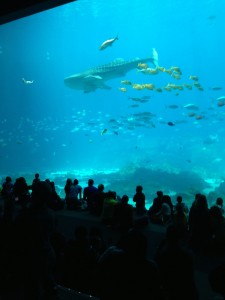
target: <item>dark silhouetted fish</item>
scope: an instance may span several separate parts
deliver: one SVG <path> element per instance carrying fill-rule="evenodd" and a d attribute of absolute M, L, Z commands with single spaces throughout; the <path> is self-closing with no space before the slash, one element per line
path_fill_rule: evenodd
<path fill-rule="evenodd" d="M 224 88 L 217 86 L 213 86 L 215 87 L 211 87 L 210 89 L 215 91 L 222 90 Z"/>
<path fill-rule="evenodd" d="M 100 89 L 111 89 L 111 87 L 105 84 L 106 81 L 114 79 L 118 77 L 122 77 L 126 75 L 126 73 L 136 68 L 139 63 L 150 62 L 157 67 L 158 63 L 158 57 L 157 53 L 153 47 L 152 57 L 142 59 L 138 58 L 128 61 L 121 59 L 117 59 L 110 63 L 87 70 L 81 73 L 75 74 L 64 79 L 65 85 L 73 89 L 82 90 L 86 93 L 92 92 L 99 88 Z"/>

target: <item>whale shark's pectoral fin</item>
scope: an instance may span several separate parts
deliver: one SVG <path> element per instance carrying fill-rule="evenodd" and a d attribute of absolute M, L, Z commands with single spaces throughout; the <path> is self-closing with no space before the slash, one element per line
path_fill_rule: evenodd
<path fill-rule="evenodd" d="M 93 81 L 98 80 L 96 81 L 101 80 L 102 80 L 102 77 L 97 75 L 87 75 L 87 76 L 83 78 L 87 81 Z"/>
<path fill-rule="evenodd" d="M 102 89 L 107 89 L 107 90 L 111 89 L 111 87 L 105 84 L 103 78 L 101 76 L 95 75 L 97 76 L 91 75 L 89 75 L 84 78 L 85 82 L 84 88 L 84 92 L 87 93 L 95 91 L 97 88 Z"/>

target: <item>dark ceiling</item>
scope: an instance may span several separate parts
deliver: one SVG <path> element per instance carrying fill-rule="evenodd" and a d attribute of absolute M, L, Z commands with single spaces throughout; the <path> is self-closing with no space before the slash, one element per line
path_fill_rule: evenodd
<path fill-rule="evenodd" d="M 59 6 L 68 3 L 76 1 L 77 0 L 26 0 L 22 1 L 18 0 L 1 0 L 0 5 L 0 25 L 28 16 L 39 12 Z"/>

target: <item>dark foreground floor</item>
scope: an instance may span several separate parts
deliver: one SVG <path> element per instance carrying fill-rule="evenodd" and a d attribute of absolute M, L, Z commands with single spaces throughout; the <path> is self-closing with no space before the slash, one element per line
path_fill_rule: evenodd
<path fill-rule="evenodd" d="M 111 245 L 118 240 L 120 236 L 119 232 L 101 223 L 100 219 L 94 216 L 90 215 L 90 213 L 86 211 L 70 211 L 64 210 L 56 212 L 58 223 L 58 228 L 64 235 L 68 239 L 73 238 L 75 228 L 80 225 L 84 225 L 91 229 L 92 226 L 96 226 L 100 228 L 104 237 L 106 244 Z M 201 253 L 195 253 L 195 271 L 196 281 L 200 297 L 200 300 L 219 300 L 223 298 L 213 292 L 209 284 L 208 279 L 208 274 L 211 269 L 215 266 L 217 266 L 220 262 L 224 261 L 225 257 L 221 256 L 209 255 Z M 166 228 L 162 226 L 149 223 L 149 224 L 141 229 L 147 235 L 148 239 L 148 256 L 151 260 L 160 242 L 164 237 Z M 59 300 L 83 300 L 91 298 L 95 300 L 96 298 L 83 294 L 77 292 L 63 287 L 59 287 Z M 0 204 L 0 211 L 2 208 L 2 201 Z"/>
<path fill-rule="evenodd" d="M 106 241 L 110 244 L 117 240 L 119 236 L 118 232 L 110 228 L 105 226 L 98 218 L 91 215 L 87 211 L 82 212 L 78 212 L 70 211 L 63 210 L 56 213 L 58 218 L 58 224 L 59 228 L 66 237 L 67 238 L 73 237 L 73 233 L 74 229 L 77 225 L 84 225 L 89 228 L 93 226 L 97 226 L 101 228 Z M 208 274 L 211 269 L 219 264 L 225 258 L 221 256 L 202 254 L 196 253 L 195 258 L 196 280 L 200 296 L 200 300 L 218 300 L 222 298 L 213 292 L 209 285 L 208 278 Z M 148 254 L 149 258 L 152 258 L 155 252 L 157 247 L 164 236 L 165 232 L 165 227 L 149 223 L 147 226 L 142 229 L 146 234 L 148 238 L 148 242 L 149 248 Z M 80 299 L 86 299 L 91 296 L 81 294 L 67 289 L 62 288 L 60 289 L 61 299 L 59 300 Z"/>

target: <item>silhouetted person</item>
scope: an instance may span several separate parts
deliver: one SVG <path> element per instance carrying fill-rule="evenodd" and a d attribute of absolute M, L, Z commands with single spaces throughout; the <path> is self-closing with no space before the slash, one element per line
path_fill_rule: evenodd
<path fill-rule="evenodd" d="M 15 251 L 15 258 L 16 272 L 15 274 L 16 282 L 20 284 L 20 292 L 22 292 L 24 300 L 39 299 L 40 295 L 43 295 L 49 299 L 55 299 L 57 287 L 54 276 L 55 256 L 54 248 L 51 243 L 51 237 L 55 229 L 55 216 L 52 211 L 48 207 L 48 203 L 51 196 L 51 189 L 48 183 L 44 181 L 40 181 L 35 186 L 32 194 L 31 205 L 26 210 L 22 210 L 15 221 L 15 243 L 14 247 Z"/>
<path fill-rule="evenodd" d="M 21 205 L 22 207 L 26 207 L 29 202 L 30 202 L 30 198 L 29 187 L 27 183 L 25 178 L 23 177 L 18 177 L 15 182 L 13 187 L 13 191 L 15 198 L 15 203 Z"/>
<path fill-rule="evenodd" d="M 145 194 L 143 192 L 143 187 L 140 185 L 139 184 L 136 188 L 136 193 L 133 197 L 133 202 L 135 202 L 135 206 L 137 215 L 144 215 L 146 213 L 145 200 Z"/>
<path fill-rule="evenodd" d="M 150 300 L 161 299 L 160 296 L 161 291 L 160 286 L 160 278 L 157 266 L 155 262 L 146 258 L 147 250 L 147 239 L 145 235 L 139 231 L 132 229 L 118 241 L 118 243 L 114 246 L 109 247 L 102 255 L 99 260 L 97 282 L 98 283 L 97 296 L 102 300 L 114 300 L 116 299 L 121 300 L 128 299 L 132 300 L 143 299 L 152 299 Z"/>
<path fill-rule="evenodd" d="M 216 205 L 213 205 L 209 210 L 210 225 L 211 243 L 211 247 L 213 252 L 219 253 L 223 254 L 225 250 L 225 219 L 223 215 L 220 207 Z"/>
<path fill-rule="evenodd" d="M 116 195 L 117 194 L 113 191 L 107 191 L 109 192 L 105 193 L 105 198 L 103 203 L 103 207 L 101 217 L 102 222 L 107 225 L 109 226 L 113 226 L 114 218 L 115 205 L 119 202 L 118 201 Z"/>
<path fill-rule="evenodd" d="M 86 226 L 80 225 L 75 228 L 74 233 L 74 238 L 68 241 L 68 244 L 65 251 L 65 255 L 64 278 L 64 286 L 77 290 L 75 291 L 86 292 L 86 289 L 89 289 L 87 278 L 89 270 L 89 261 L 90 245 L 89 241 L 88 230 Z"/>
<path fill-rule="evenodd" d="M 12 178 L 9 176 L 8 175 L 5 179 L 5 180 L 2 185 L 2 188 L 1 195 L 3 199 L 3 217 L 5 221 L 10 222 L 13 220 L 14 206 L 15 203 L 13 189 L 13 185 Z"/>
<path fill-rule="evenodd" d="M 35 186 L 35 184 L 41 181 L 39 173 L 35 173 L 35 176 L 32 182 L 31 190 L 32 189 L 33 191 L 33 187 Z"/>
<path fill-rule="evenodd" d="M 106 244 L 105 239 L 104 239 L 102 230 L 100 227 L 92 226 L 89 230 L 89 243 L 90 247 L 88 255 L 88 271 L 85 275 L 85 279 L 87 287 L 86 292 L 91 295 L 95 295 L 96 293 L 96 279 L 98 282 L 97 273 L 96 275 L 98 262 L 99 259 L 106 249 Z"/>
<path fill-rule="evenodd" d="M 48 182 L 51 188 L 51 196 L 49 202 L 49 207 L 54 210 L 56 211 L 58 210 L 62 210 L 64 207 L 64 202 L 61 198 L 57 192 L 55 188 L 55 184 L 54 181 L 50 181 Z"/>
<path fill-rule="evenodd" d="M 94 181 L 93 179 L 89 179 L 88 182 L 88 186 L 84 188 L 83 195 L 83 200 L 86 201 L 87 205 L 87 208 L 90 212 L 91 214 L 93 211 L 93 199 L 96 193 L 97 193 L 97 189 L 94 185 Z"/>
<path fill-rule="evenodd" d="M 93 197 L 93 214 L 98 215 L 96 216 L 101 216 L 103 208 L 103 205 L 106 192 L 105 194 L 104 190 L 104 186 L 103 184 L 99 184 L 97 189 L 98 189 L 96 193 Z"/>
<path fill-rule="evenodd" d="M 152 205 L 149 207 L 148 214 L 150 218 L 150 221 L 154 223 L 161 223 L 161 221 L 158 217 L 158 214 L 161 209 L 162 204 L 163 202 L 162 197 L 163 199 L 163 192 L 161 191 L 157 191 L 157 196 L 158 197 L 154 198 Z"/>
<path fill-rule="evenodd" d="M 192 245 L 192 246 L 196 247 L 200 249 L 206 249 L 210 242 L 211 235 L 210 232 L 210 220 L 208 204 L 207 200 L 205 195 L 199 194 L 193 203 L 190 209 L 189 216 L 189 223 L 190 241 Z"/>
<path fill-rule="evenodd" d="M 194 267 L 193 256 L 191 252 L 187 249 L 180 245 L 180 234 L 176 226 L 172 225 L 168 225 L 166 233 L 166 237 L 160 244 L 156 252 L 154 257 L 158 265 L 160 273 L 162 277 L 163 285 L 164 290 L 168 300 L 195 300 L 199 298 L 194 277 Z"/>
<path fill-rule="evenodd" d="M 176 203 L 178 204 L 175 206 L 174 212 L 172 218 L 172 222 L 176 227 L 179 233 L 181 239 L 185 240 L 187 241 L 189 236 L 188 227 L 188 215 L 185 211 L 185 209 L 183 205 L 180 205 L 180 203 Z"/>
<path fill-rule="evenodd" d="M 64 187 L 65 196 L 65 200 L 66 204 L 68 203 L 68 199 L 70 194 L 70 187 L 71 187 L 73 183 L 71 178 L 68 178 L 66 181 L 66 183 Z"/>
<path fill-rule="evenodd" d="M 114 209 L 114 219 L 113 223 L 115 228 L 119 229 L 122 233 L 126 233 L 129 229 L 133 228 L 134 224 L 134 209 L 132 205 L 128 203 L 129 201 L 129 199 L 127 195 L 123 195 L 120 201 L 115 204 Z"/>
<path fill-rule="evenodd" d="M 13 185 L 12 178 L 9 176 L 8 175 L 5 179 L 5 180 L 2 185 L 2 187 L 1 196 L 5 198 L 11 197 L 13 193 Z"/>
<path fill-rule="evenodd" d="M 3 194 L 1 195 L 3 202 L 3 208 L 0 204 L 0 258 L 1 256 L 0 265 L 0 299 L 5 299 L 5 293 L 7 295 L 9 291 L 8 291 L 11 287 L 9 278 L 11 278 L 12 266 L 12 259 L 14 256 L 14 252 L 12 240 L 12 237 L 14 229 L 13 220 L 14 222 L 14 202 L 13 189 L 13 185 L 11 177 L 7 176 L 3 184 L 3 190 L 2 188 Z M 11 299 L 9 298 L 6 297 L 6 299 Z"/>
<path fill-rule="evenodd" d="M 174 210 L 178 209 L 176 208 L 180 206 L 183 208 L 184 213 L 188 214 L 189 212 L 189 210 L 187 206 L 183 201 L 183 200 L 182 196 L 177 196 L 176 202 L 177 200 L 177 202 L 174 206 Z"/>
<path fill-rule="evenodd" d="M 78 179 L 74 179 L 73 186 L 72 184 L 74 191 L 75 191 L 77 195 L 77 199 L 81 201 L 82 197 L 82 188 L 80 184 L 79 186 L 79 182 Z"/>
<path fill-rule="evenodd" d="M 219 197 L 216 199 L 216 204 L 214 205 L 217 205 L 220 209 L 223 216 L 224 216 L 224 209 L 223 202 L 223 198 Z"/>
<path fill-rule="evenodd" d="M 169 195 L 163 195 L 160 201 L 161 201 L 161 207 L 158 211 L 151 215 L 150 216 L 150 220 L 154 223 L 166 225 L 170 223 L 172 221 L 173 211 L 173 205 L 171 201 L 171 199 Z"/>
<path fill-rule="evenodd" d="M 67 205 L 67 209 L 72 210 L 76 210 L 81 208 L 81 204 L 82 204 L 81 200 L 82 196 L 82 188 L 79 184 L 79 183 L 78 179 L 74 179 L 74 181 L 72 185 L 70 185 L 70 186 L 66 200 Z"/>

